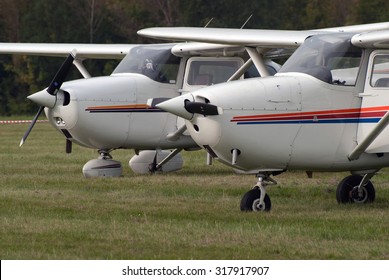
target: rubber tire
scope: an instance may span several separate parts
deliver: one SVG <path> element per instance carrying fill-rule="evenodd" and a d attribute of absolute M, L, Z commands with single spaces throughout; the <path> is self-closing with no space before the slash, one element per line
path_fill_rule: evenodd
<path fill-rule="evenodd" d="M 260 198 L 261 192 L 259 188 L 260 187 L 255 187 L 255 188 L 247 192 L 243 197 L 241 201 L 240 207 L 241 211 L 245 212 L 249 212 L 254 211 L 253 207 L 254 201 Z M 271 210 L 271 202 L 270 197 L 266 194 L 264 198 L 265 209 L 258 209 L 257 211 L 259 212 L 266 211 L 266 212 Z"/>
<path fill-rule="evenodd" d="M 359 185 L 363 177 L 359 175 L 351 175 L 344 178 L 338 185 L 336 193 L 336 198 L 339 204 L 352 203 L 372 203 L 375 199 L 375 190 L 373 185 L 369 180 L 363 188 L 365 195 L 368 195 L 362 200 L 358 200 L 357 198 L 353 198 L 353 193 L 354 195 L 353 189 Z"/>

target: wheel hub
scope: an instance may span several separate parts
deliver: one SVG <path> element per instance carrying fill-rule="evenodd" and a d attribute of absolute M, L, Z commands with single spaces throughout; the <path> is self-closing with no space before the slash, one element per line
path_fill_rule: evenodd
<path fill-rule="evenodd" d="M 365 187 L 362 187 L 360 190 L 358 187 L 354 187 L 350 192 L 350 198 L 354 201 L 352 202 L 359 203 L 365 203 L 368 197 L 367 191 L 366 191 Z"/>
<path fill-rule="evenodd" d="M 252 210 L 255 212 L 258 212 L 265 211 L 265 207 L 266 208 L 264 203 L 261 203 L 261 202 L 260 198 L 253 200 Z"/>

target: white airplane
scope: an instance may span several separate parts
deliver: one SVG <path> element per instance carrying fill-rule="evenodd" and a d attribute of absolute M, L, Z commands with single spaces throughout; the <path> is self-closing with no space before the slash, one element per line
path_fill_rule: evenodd
<path fill-rule="evenodd" d="M 359 203 L 374 202 L 375 190 L 370 180 L 381 168 L 389 166 L 389 70 L 389 27 L 387 22 L 375 31 L 350 28 L 339 33 L 328 30 L 306 32 L 269 30 L 257 31 L 243 30 L 176 28 L 155 28 L 140 30 L 141 35 L 156 38 L 163 38 L 245 46 L 264 53 L 266 49 L 299 46 L 275 76 L 233 81 L 201 89 L 161 103 L 155 106 L 186 119 L 186 127 L 196 143 L 221 162 L 245 172 L 256 172 L 258 179 L 256 185 L 243 196 L 240 207 L 242 211 L 270 211 L 271 201 L 265 188 L 277 183 L 272 177 L 288 170 L 322 171 L 331 172 L 350 171 L 351 175 L 343 179 L 337 187 L 336 198 L 339 203 Z M 266 76 L 261 59 L 256 59 L 261 76 Z"/>
<path fill-rule="evenodd" d="M 0 43 L 0 54 L 22 54 L 46 56 L 63 56 L 69 55 L 55 76 L 48 88 L 29 96 L 29 99 L 40 105 L 40 109 L 20 143 L 22 146 L 43 109 L 50 123 L 66 137 L 66 152 L 71 153 L 71 143 L 98 150 L 99 157 L 86 163 L 83 168 L 83 173 L 86 177 L 105 176 L 119 176 L 123 173 L 121 163 L 112 159 L 110 152 L 116 149 L 134 149 L 137 153 L 128 163 L 135 173 L 145 173 L 157 170 L 166 172 L 181 169 L 183 161 L 179 153 L 182 149 L 192 150 L 200 149 L 187 132 L 184 120 L 146 103 L 148 99 L 161 100 L 172 98 L 196 89 L 229 80 L 231 74 L 243 67 L 247 75 L 251 73 L 249 67 L 252 63 L 243 61 L 246 56 L 244 48 L 201 43 L 133 45 L 64 44 Z M 82 63 L 84 59 L 123 59 L 110 76 L 96 77 L 92 78 Z M 63 82 L 73 63 L 85 79 Z M 268 72 L 276 73 L 280 66 L 269 60 L 266 65 Z"/>

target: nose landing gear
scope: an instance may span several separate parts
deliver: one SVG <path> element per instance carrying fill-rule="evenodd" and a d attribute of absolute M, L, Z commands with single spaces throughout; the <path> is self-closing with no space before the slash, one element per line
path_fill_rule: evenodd
<path fill-rule="evenodd" d="M 112 156 L 108 153 L 111 151 L 105 150 L 98 150 L 100 156 L 96 159 L 93 159 L 89 161 L 84 165 L 83 169 L 83 173 L 86 178 L 97 177 L 120 177 L 122 174 L 122 167 L 121 162 L 112 159 Z"/>
<path fill-rule="evenodd" d="M 240 207 L 241 211 L 249 212 L 252 211 L 257 212 L 266 211 L 270 211 L 271 207 L 271 202 L 270 198 L 266 192 L 266 186 L 278 184 L 275 180 L 270 177 L 272 173 L 259 173 L 257 175 L 258 179 L 257 183 L 252 190 L 248 191 L 243 197 L 241 201 Z"/>

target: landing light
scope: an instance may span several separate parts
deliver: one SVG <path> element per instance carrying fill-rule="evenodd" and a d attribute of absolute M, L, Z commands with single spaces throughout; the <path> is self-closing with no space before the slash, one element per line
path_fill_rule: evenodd
<path fill-rule="evenodd" d="M 56 119 L 56 124 L 59 125 L 65 125 L 65 121 L 61 118 L 59 117 L 54 118 Z"/>

